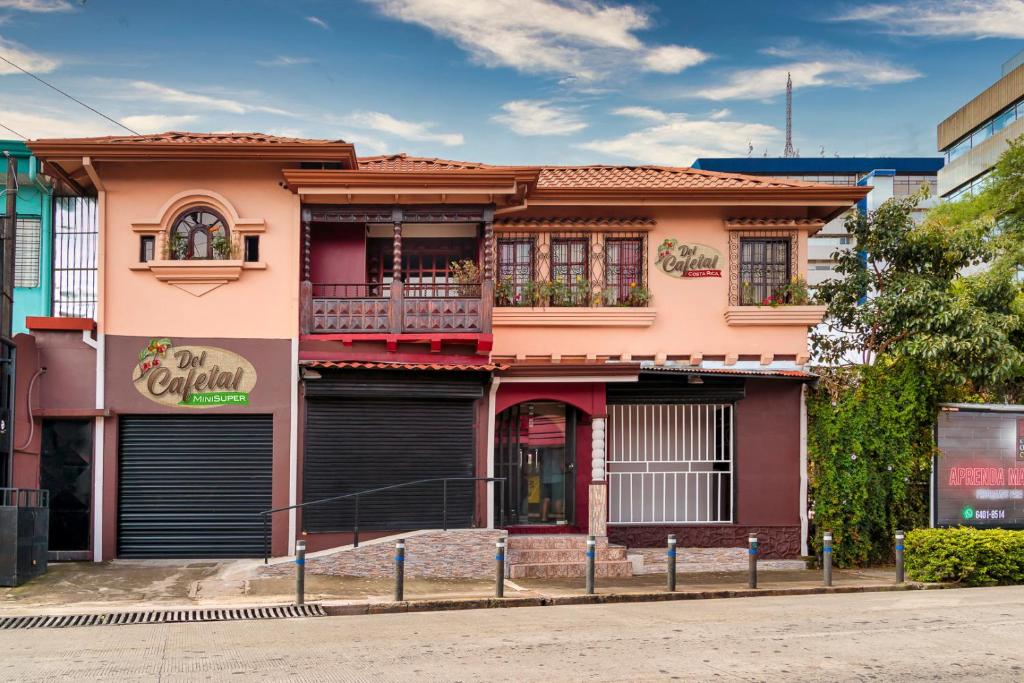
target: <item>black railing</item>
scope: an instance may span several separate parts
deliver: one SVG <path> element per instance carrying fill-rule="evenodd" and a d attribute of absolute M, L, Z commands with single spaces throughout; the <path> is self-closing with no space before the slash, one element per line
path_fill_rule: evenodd
<path fill-rule="evenodd" d="M 264 562 L 267 563 L 270 554 L 269 523 L 270 516 L 275 513 L 348 499 L 354 499 L 353 547 L 359 547 L 359 502 L 361 497 L 374 494 L 427 483 L 442 482 L 442 529 L 447 531 L 447 520 L 448 504 L 447 485 L 449 481 L 468 481 L 489 483 L 494 482 L 499 484 L 499 504 L 500 526 L 504 527 L 505 493 L 506 478 L 500 477 L 449 477 L 445 478 L 429 478 L 400 483 L 306 502 L 279 508 L 274 508 L 260 512 L 263 523 L 264 551 Z M 397 531 L 409 529 L 394 529 Z"/>

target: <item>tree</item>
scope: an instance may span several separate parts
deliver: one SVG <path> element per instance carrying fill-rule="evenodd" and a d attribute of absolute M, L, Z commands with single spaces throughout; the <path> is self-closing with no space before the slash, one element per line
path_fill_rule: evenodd
<path fill-rule="evenodd" d="M 913 212 L 922 195 L 888 200 L 868 216 L 854 211 L 845 224 L 856 243 L 856 250 L 836 253 L 838 277 L 819 285 L 817 298 L 827 306 L 827 332 L 817 331 L 810 336 L 817 360 L 832 365 L 873 364 L 886 357 L 910 359 L 931 373 L 938 382 L 958 387 L 967 383 L 978 391 L 1006 386 L 1022 375 L 1024 360 L 1020 339 L 1024 325 L 1020 303 L 1020 288 L 1006 254 L 1008 242 L 995 212 L 979 203 L 949 203 L 932 210 L 920 225 L 914 221 Z"/>

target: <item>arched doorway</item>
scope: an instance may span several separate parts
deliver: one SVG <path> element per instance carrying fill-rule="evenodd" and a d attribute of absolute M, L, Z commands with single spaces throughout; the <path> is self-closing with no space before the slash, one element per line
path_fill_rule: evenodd
<path fill-rule="evenodd" d="M 505 491 L 496 486 L 496 516 L 499 524 L 508 525 L 573 525 L 575 521 L 575 488 L 578 409 L 563 402 L 539 400 L 515 404 L 497 415 L 495 429 L 495 476 L 506 479 Z"/>

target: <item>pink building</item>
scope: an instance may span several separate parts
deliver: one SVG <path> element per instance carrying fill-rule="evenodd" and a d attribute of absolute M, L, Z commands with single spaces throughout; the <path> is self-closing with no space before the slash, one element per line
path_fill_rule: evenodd
<path fill-rule="evenodd" d="M 19 407 L 15 469 L 17 485 L 39 487 L 61 453 L 72 447 L 83 455 L 75 485 L 89 489 L 90 513 L 64 522 L 70 557 L 231 557 L 263 554 L 263 510 L 288 508 L 269 515 L 272 554 L 287 555 L 301 536 L 313 550 L 349 543 L 358 527 L 354 499 L 291 507 L 364 490 L 431 479 L 359 498 L 358 532 L 364 539 L 401 530 L 441 527 L 503 527 L 511 533 L 590 533 L 627 547 L 660 545 L 673 532 L 683 547 L 741 546 L 756 532 L 768 557 L 794 557 L 806 552 L 806 465 L 803 393 L 808 381 L 807 332 L 824 310 L 805 304 L 794 281 L 807 271 L 807 237 L 870 190 L 677 168 L 500 166 L 404 156 L 358 157 L 351 143 L 243 134 L 166 133 L 162 135 L 37 141 L 29 147 L 54 173 L 99 201 L 99 282 L 96 320 L 37 319 L 19 342 Z"/>

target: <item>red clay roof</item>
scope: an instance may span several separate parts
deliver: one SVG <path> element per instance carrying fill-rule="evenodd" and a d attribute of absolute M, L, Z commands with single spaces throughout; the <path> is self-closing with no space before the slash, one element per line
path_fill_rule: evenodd
<path fill-rule="evenodd" d="M 399 154 L 359 157 L 359 170 L 390 172 L 426 172 L 444 170 L 473 170 L 485 168 L 501 168 L 487 164 L 472 162 L 423 157 L 414 157 L 401 153 Z"/>
<path fill-rule="evenodd" d="M 119 144 L 146 144 L 159 143 L 192 144 L 272 144 L 350 144 L 342 140 L 311 139 L 277 136 L 254 132 L 197 133 L 169 131 L 168 132 L 145 135 L 102 136 L 82 138 L 49 139 L 45 142 L 69 142 Z"/>
<path fill-rule="evenodd" d="M 645 217 L 607 218 L 598 217 L 592 218 L 538 217 L 536 218 L 508 218 L 495 220 L 493 225 L 497 228 L 519 228 L 528 229 L 537 228 L 582 229 L 604 228 L 627 229 L 648 228 L 653 227 L 656 223 L 655 219 Z"/>
<path fill-rule="evenodd" d="M 300 364 L 306 367 L 325 369 L 341 369 L 345 368 L 356 369 L 416 370 L 463 371 L 484 371 L 489 372 L 506 368 L 507 366 L 493 363 L 473 364 L 414 363 L 362 361 L 301 361 Z"/>
<path fill-rule="evenodd" d="M 708 171 L 682 167 L 638 166 L 595 166 L 543 167 L 537 185 L 538 189 L 713 189 L 747 189 L 768 188 L 775 189 L 821 187 L 819 184 L 793 180 Z"/>

